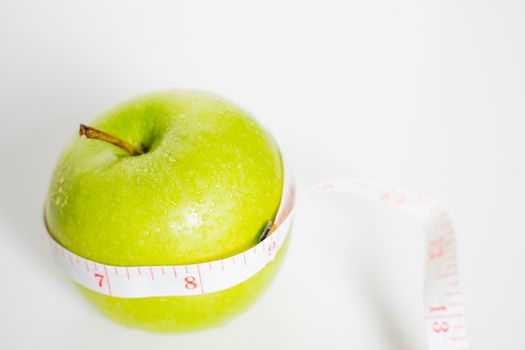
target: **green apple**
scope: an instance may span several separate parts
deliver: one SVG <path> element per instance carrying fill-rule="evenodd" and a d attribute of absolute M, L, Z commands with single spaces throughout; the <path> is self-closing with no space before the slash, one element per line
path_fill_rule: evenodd
<path fill-rule="evenodd" d="M 62 154 L 54 170 L 45 206 L 45 217 L 49 232 L 55 240 L 74 253 L 91 260 L 106 264 L 124 266 L 189 264 L 210 261 L 234 255 L 254 246 L 267 223 L 274 219 L 280 203 L 284 177 L 280 151 L 271 135 L 246 112 L 228 101 L 208 93 L 189 91 L 167 91 L 138 97 L 117 106 L 92 121 L 90 126 L 104 132 L 114 143 L 76 136 Z M 89 300 L 111 318 L 125 325 L 155 331 L 181 331 L 194 330 L 219 324 L 243 310 L 257 298 L 272 279 L 285 251 L 281 248 L 276 259 L 251 278 L 229 289 L 204 295 L 137 298 L 120 298 L 107 296 L 79 287 Z"/>

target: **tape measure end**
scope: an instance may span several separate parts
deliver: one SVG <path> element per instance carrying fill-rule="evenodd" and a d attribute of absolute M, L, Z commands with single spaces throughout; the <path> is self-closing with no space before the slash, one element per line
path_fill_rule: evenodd
<path fill-rule="evenodd" d="M 269 220 L 267 224 L 261 235 L 259 239 L 259 242 L 261 242 L 268 237 L 271 230 L 273 226 L 273 221 Z"/>

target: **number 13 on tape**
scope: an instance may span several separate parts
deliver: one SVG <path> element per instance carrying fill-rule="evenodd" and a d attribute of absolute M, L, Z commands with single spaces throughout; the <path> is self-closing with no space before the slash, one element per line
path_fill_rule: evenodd
<path fill-rule="evenodd" d="M 257 273 L 274 259 L 289 231 L 295 208 L 293 184 L 285 165 L 285 184 L 283 188 L 282 201 L 277 213 L 274 227 L 269 235 L 264 240 L 248 250 L 227 258 L 198 264 L 169 266 L 112 266 L 94 262 L 74 254 L 63 247 L 49 235 L 56 257 L 71 279 L 89 289 L 111 296 L 129 298 L 204 294 L 226 289 L 241 283 Z M 335 191 L 368 198 L 388 204 L 399 210 L 424 223 L 427 242 L 425 265 L 425 282 L 424 291 L 425 313 L 424 318 L 427 332 L 428 346 L 430 350 L 468 350 L 469 346 L 466 329 L 461 290 L 459 285 L 454 231 L 445 210 L 432 200 L 409 191 L 376 184 L 365 180 L 344 178 L 325 181 L 309 188 L 304 194 Z"/>

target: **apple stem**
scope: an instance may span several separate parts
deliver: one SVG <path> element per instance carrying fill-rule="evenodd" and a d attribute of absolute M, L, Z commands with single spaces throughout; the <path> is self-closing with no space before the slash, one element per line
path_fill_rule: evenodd
<path fill-rule="evenodd" d="M 127 152 L 132 155 L 139 155 L 144 154 L 132 145 L 125 141 L 94 128 L 80 123 L 79 135 L 84 136 L 89 139 L 96 139 L 105 141 L 119 147 Z"/>

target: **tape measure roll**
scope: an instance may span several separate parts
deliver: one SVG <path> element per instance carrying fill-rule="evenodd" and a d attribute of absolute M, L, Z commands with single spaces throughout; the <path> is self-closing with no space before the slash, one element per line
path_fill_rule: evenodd
<path fill-rule="evenodd" d="M 228 258 L 196 264 L 182 265 L 147 266 L 118 266 L 108 265 L 86 259 L 66 249 L 48 235 L 55 256 L 67 275 L 77 283 L 96 292 L 115 297 L 132 298 L 163 296 L 187 296 L 214 292 L 229 288 L 241 283 L 257 273 L 273 260 L 287 236 L 297 206 L 295 202 L 295 189 L 291 173 L 285 163 L 283 194 L 274 225 L 265 239 L 250 249 Z M 425 275 L 424 295 L 425 311 L 424 318 L 426 325 L 429 350 L 469 350 L 461 290 L 459 284 L 455 237 L 452 224 L 445 210 L 433 200 L 410 191 L 382 185 L 360 179 L 342 178 L 318 183 L 310 187 L 297 204 L 301 203 L 309 193 L 334 191 L 367 198 L 386 203 L 406 213 L 424 224 L 426 236 Z"/>

